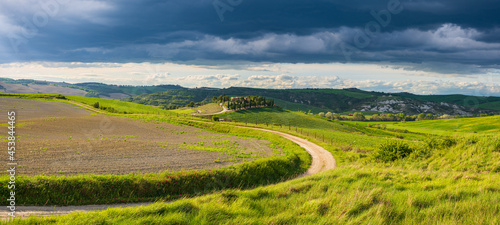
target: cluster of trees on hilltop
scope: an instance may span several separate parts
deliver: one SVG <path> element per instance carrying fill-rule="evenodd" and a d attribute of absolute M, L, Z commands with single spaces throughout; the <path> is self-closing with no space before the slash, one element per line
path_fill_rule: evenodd
<path fill-rule="evenodd" d="M 214 96 L 212 99 L 214 103 L 223 103 L 228 109 L 233 110 L 239 110 L 249 108 L 259 107 L 274 106 L 274 99 L 268 100 L 264 97 L 260 96 L 256 96 L 234 97 L 230 97 L 225 95 L 221 95 L 217 97 Z"/>

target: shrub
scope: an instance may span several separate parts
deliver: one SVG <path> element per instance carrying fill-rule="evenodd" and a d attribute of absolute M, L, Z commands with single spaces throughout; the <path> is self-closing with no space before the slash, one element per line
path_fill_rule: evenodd
<path fill-rule="evenodd" d="M 60 94 L 59 94 L 54 97 L 57 99 L 61 99 L 65 100 L 66 98 L 66 97 Z"/>
<path fill-rule="evenodd" d="M 400 141 L 390 141 L 383 144 L 381 144 L 379 148 L 375 154 L 375 158 L 376 158 L 383 161 L 384 162 L 390 162 L 394 161 L 398 159 L 404 158 L 409 155 L 414 151 L 407 143 Z"/>
<path fill-rule="evenodd" d="M 432 138 L 428 140 L 427 141 L 426 143 L 429 148 L 436 149 L 441 149 L 448 148 L 456 144 L 457 144 L 457 140 L 451 137 L 445 137 L 441 139 L 439 138 Z"/>
<path fill-rule="evenodd" d="M 93 104 L 94 109 L 95 108 L 99 108 L 99 102 L 97 102 Z"/>
<path fill-rule="evenodd" d="M 215 121 L 219 121 L 219 117 L 217 116 L 212 116 L 212 120 Z"/>

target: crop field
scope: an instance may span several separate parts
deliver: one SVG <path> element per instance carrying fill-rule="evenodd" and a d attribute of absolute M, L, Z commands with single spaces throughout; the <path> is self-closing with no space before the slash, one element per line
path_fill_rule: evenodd
<path fill-rule="evenodd" d="M 163 171 L 199 170 L 210 168 L 216 168 L 274 155 L 277 150 L 270 148 L 270 141 L 219 134 L 197 128 L 183 125 L 175 125 L 160 121 L 145 122 L 141 120 L 98 114 L 93 114 L 86 110 L 66 103 L 22 99 L 0 98 L 0 110 L 16 109 L 18 117 L 17 125 L 20 148 L 17 155 L 19 159 L 19 173 L 25 175 L 42 175 L 111 174 L 147 173 Z M 6 163 L 4 158 L 2 163 Z"/>

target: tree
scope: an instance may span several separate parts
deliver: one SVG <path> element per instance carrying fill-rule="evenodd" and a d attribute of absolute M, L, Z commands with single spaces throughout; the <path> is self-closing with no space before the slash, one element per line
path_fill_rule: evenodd
<path fill-rule="evenodd" d="M 320 112 L 318 115 L 318 116 L 323 117 L 325 117 L 325 113 L 324 112 Z"/>
<path fill-rule="evenodd" d="M 325 115 L 326 118 L 333 119 L 333 114 L 331 112 L 327 112 Z"/>
<path fill-rule="evenodd" d="M 99 102 L 97 102 L 93 104 L 94 109 L 95 108 L 99 108 Z"/>
<path fill-rule="evenodd" d="M 191 101 L 188 105 L 188 107 L 194 107 L 195 104 L 194 101 Z"/>
<path fill-rule="evenodd" d="M 363 113 L 359 112 L 355 112 L 353 115 L 354 120 L 364 121 L 365 119 L 365 115 L 364 117 Z"/>

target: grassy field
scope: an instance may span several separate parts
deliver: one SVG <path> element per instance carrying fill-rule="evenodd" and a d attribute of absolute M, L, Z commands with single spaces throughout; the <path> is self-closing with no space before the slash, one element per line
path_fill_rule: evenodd
<path fill-rule="evenodd" d="M 292 126 L 304 128 L 323 129 L 346 130 L 354 131 L 353 129 L 341 125 L 341 124 L 332 122 L 328 123 L 324 118 L 314 116 L 306 115 L 305 113 L 299 112 L 290 111 L 275 107 L 265 107 L 263 108 L 257 108 L 228 113 L 219 116 L 222 118 L 228 118 L 235 121 L 251 123 L 264 124 L 280 124 L 286 126 L 290 125 Z"/>
<path fill-rule="evenodd" d="M 184 107 L 182 108 L 170 110 L 167 110 L 170 112 L 180 114 L 192 114 L 196 112 L 195 108 L 188 107 Z"/>
<path fill-rule="evenodd" d="M 58 217 L 34 218 L 14 221 L 18 224 L 250 224 L 500 224 L 500 144 L 498 116 L 461 119 L 406 122 L 340 122 L 302 113 L 282 110 L 278 108 L 259 108 L 220 115 L 239 122 L 214 123 L 182 117 L 150 115 L 148 119 L 208 128 L 223 133 L 240 133 L 253 132 L 246 129 L 235 128 L 234 125 L 248 125 L 287 132 L 310 140 L 330 151 L 337 161 L 337 169 L 308 177 L 248 190 L 229 187 L 211 190 L 224 190 L 196 197 L 192 194 L 183 195 L 182 199 L 170 203 L 160 202 L 153 205 L 128 209 L 109 209 L 101 212 L 77 213 Z M 134 118 L 144 115 L 125 115 Z M 297 149 L 295 155 L 304 154 Z M 255 174 L 254 169 L 246 175 Z"/>
<path fill-rule="evenodd" d="M 415 132 L 433 134 L 445 135 L 465 133 L 488 133 L 492 134 L 496 133 L 500 133 L 500 116 L 491 116 L 489 117 L 463 118 L 455 119 L 432 120 L 428 120 L 408 122 L 376 122 L 372 121 L 368 122 L 358 122 L 348 121 L 344 123 L 354 124 L 356 123 L 360 125 L 366 126 L 369 124 L 374 125 L 378 124 L 385 125 L 387 129 L 401 129 Z"/>
<path fill-rule="evenodd" d="M 170 112 L 181 114 L 193 114 L 199 111 L 202 113 L 200 114 L 207 114 L 216 113 L 222 111 L 222 107 L 215 103 L 210 103 L 197 107 L 185 107 L 173 110 L 167 110 Z"/>
<path fill-rule="evenodd" d="M 216 103 L 210 103 L 198 107 L 195 109 L 201 111 L 202 114 L 206 114 L 215 113 L 221 112 L 223 110 L 221 106 L 220 106 Z"/>
<path fill-rule="evenodd" d="M 344 149 L 356 149 L 372 150 L 382 143 L 389 139 L 403 139 L 408 142 L 424 140 L 426 135 L 410 133 L 405 133 L 404 131 L 382 130 L 374 128 L 369 128 L 360 124 L 356 125 L 356 123 L 334 121 L 321 117 L 298 112 L 289 111 L 278 108 L 271 108 L 258 108 L 228 113 L 220 116 L 236 121 L 240 122 L 245 125 L 256 125 L 263 128 L 273 129 L 294 134 L 300 136 L 316 138 L 334 147 Z"/>

